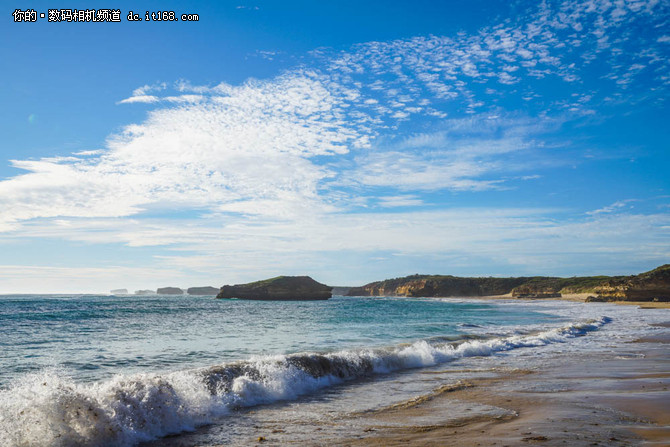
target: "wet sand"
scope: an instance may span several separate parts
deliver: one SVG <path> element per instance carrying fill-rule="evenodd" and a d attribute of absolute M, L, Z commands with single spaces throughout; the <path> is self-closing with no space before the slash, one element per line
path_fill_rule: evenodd
<path fill-rule="evenodd" d="M 582 358 L 555 358 L 538 370 L 503 373 L 492 379 L 475 380 L 460 387 L 443 389 L 421 399 L 378 411 L 369 418 L 367 430 L 355 437 L 314 442 L 319 445 L 382 446 L 510 446 L 533 445 L 560 446 L 587 446 L 670 445 L 670 329 L 657 337 L 640 340 L 596 357 Z M 483 405 L 504 409 L 499 415 L 468 417 L 466 412 L 460 420 L 449 419 L 435 424 L 435 414 L 449 414 L 456 403 Z M 429 424 L 420 423 L 422 416 L 431 415 Z"/>
<path fill-rule="evenodd" d="M 378 446 L 576 446 L 670 446 L 670 324 L 663 323 L 659 335 L 612 347 L 606 352 L 576 356 L 567 353 L 540 360 L 537 366 L 527 370 L 502 369 L 481 371 L 457 383 L 437 384 L 433 392 L 385 408 L 322 420 L 311 420 L 297 431 L 295 425 L 284 425 L 276 421 L 256 425 L 258 437 L 246 439 L 249 445 Z"/>

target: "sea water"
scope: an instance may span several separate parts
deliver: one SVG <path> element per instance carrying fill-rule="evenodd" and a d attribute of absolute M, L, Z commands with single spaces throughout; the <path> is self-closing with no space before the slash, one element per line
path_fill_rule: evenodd
<path fill-rule="evenodd" d="M 464 362 L 491 367 L 523 367 L 526 356 L 536 359 L 549 354 L 606 349 L 609 344 L 628 340 L 653 330 L 649 323 L 669 317 L 665 312 L 645 313 L 634 307 L 549 301 L 487 301 L 440 299 L 334 297 L 327 301 L 263 301 L 217 300 L 212 297 L 174 296 L 0 296 L 0 446 L 130 446 L 212 425 L 226 426 L 225 433 L 212 441 L 233 442 L 230 433 L 244 431 L 243 409 L 255 406 L 260 413 L 298 411 L 306 396 L 330 395 L 327 405 L 310 404 L 309 415 L 334 411 L 364 411 L 426 392 L 434 380 L 417 380 L 413 373 L 440 366 L 440 380 L 457 379 Z M 276 402 L 294 403 L 293 409 L 271 407 Z"/>

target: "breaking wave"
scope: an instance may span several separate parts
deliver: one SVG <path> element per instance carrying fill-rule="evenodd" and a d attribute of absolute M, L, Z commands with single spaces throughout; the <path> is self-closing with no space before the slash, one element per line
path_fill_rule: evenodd
<path fill-rule="evenodd" d="M 315 353 L 254 357 L 249 360 L 224 364 L 207 368 L 156 374 L 120 375 L 106 381 L 90 384 L 78 384 L 53 369 L 26 376 L 0 392 L 0 445 L 16 447 L 41 446 L 130 446 L 170 434 L 188 431 L 209 423 L 235 409 L 283 400 L 290 400 L 319 389 L 350 380 L 406 369 L 434 365 L 465 357 L 486 356 L 499 352 L 563 342 L 596 330 L 611 321 L 607 316 L 597 319 L 536 333 L 492 338 L 463 338 L 459 340 L 432 339 L 384 348 L 348 350 L 323 354 Z"/>

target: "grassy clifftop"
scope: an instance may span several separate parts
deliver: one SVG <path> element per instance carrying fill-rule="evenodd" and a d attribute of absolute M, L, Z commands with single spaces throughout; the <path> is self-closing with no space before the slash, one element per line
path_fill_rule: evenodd
<path fill-rule="evenodd" d="M 323 300 L 331 298 L 332 287 L 327 286 L 318 282 L 307 276 L 281 276 L 277 277 L 245 284 L 231 285 L 226 285 L 221 288 L 216 298 L 232 298 L 256 300 Z"/>
<path fill-rule="evenodd" d="M 646 301 L 654 299 L 670 300 L 670 263 L 645 273 L 629 276 L 597 276 L 562 278 L 558 277 L 515 277 L 505 278 L 483 277 L 457 277 L 449 275 L 416 275 L 379 281 L 350 289 L 348 296 L 387 296 L 432 297 L 504 295 L 510 293 L 514 296 L 558 296 L 558 294 L 581 293 L 589 293 L 609 299 L 636 300 Z"/>
<path fill-rule="evenodd" d="M 515 287 L 524 283 L 530 278 L 496 278 L 492 277 L 480 278 L 457 277 L 449 275 L 413 275 L 406 277 L 390 279 L 371 283 L 360 287 L 353 288 L 349 291 L 348 296 L 399 296 L 422 297 L 457 296 L 475 296 L 498 295 L 509 293 Z"/>
<path fill-rule="evenodd" d="M 595 291 L 601 300 L 647 301 L 653 300 L 664 301 L 670 301 L 670 264 L 666 264 L 647 272 L 627 277 L 620 277 L 612 278 L 604 282 L 595 288 Z"/>
<path fill-rule="evenodd" d="M 552 277 L 533 277 L 519 286 L 514 288 L 511 292 L 514 296 L 525 294 L 552 293 L 560 293 L 564 294 L 575 293 L 595 293 L 596 288 L 607 281 L 616 278 L 625 278 L 623 277 L 595 276 L 589 277 L 572 277 L 568 278 Z"/>

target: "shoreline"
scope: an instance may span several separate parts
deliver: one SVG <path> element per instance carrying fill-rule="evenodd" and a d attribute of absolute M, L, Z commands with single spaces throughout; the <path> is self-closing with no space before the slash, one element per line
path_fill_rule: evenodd
<path fill-rule="evenodd" d="M 515 298 L 510 294 L 482 296 L 455 297 L 428 297 L 426 298 L 455 299 L 492 300 L 506 300 L 522 302 L 525 301 L 531 302 L 544 301 L 566 301 L 586 303 L 586 297 L 594 295 L 591 293 L 582 293 L 578 294 L 564 294 L 560 297 L 542 298 Z M 611 304 L 631 306 L 637 306 L 643 309 L 670 309 L 670 302 L 638 301 L 609 301 L 605 302 L 595 302 L 587 304 Z"/>
<path fill-rule="evenodd" d="M 549 364 L 537 369 L 502 372 L 492 378 L 475 379 L 459 387 L 437 388 L 433 394 L 415 399 L 411 402 L 376 411 L 365 435 L 343 439 L 328 439 L 326 445 L 357 446 L 441 446 L 445 445 L 466 446 L 568 445 L 575 446 L 670 445 L 670 324 L 655 325 L 664 329 L 658 336 L 641 338 L 595 358 L 554 358 Z M 465 415 L 460 419 L 435 423 L 435 414 L 447 415 L 454 406 L 461 403 L 490 406 L 504 410 L 496 416 Z M 433 415 L 429 424 L 415 423 L 428 414 Z"/>
<path fill-rule="evenodd" d="M 203 428 L 200 434 L 179 436 L 171 440 L 165 438 L 145 446 L 182 447 L 188 445 L 213 446 L 234 445 L 282 446 L 286 445 L 374 447 L 391 446 L 579 446 L 670 445 L 670 315 L 661 310 L 664 318 L 654 318 L 653 331 L 637 331 L 623 342 L 614 337 L 595 351 L 572 350 L 569 344 L 547 356 L 535 356 L 530 350 L 519 364 L 518 357 L 501 354 L 495 367 L 484 357 L 472 357 L 460 365 L 449 364 L 395 374 L 432 384 L 421 393 L 389 405 L 357 411 L 350 409 L 340 412 L 329 407 L 329 391 L 292 402 L 279 402 L 265 406 L 241 410 L 236 416 L 247 421 L 247 429 L 230 439 L 221 434 L 240 429 L 233 421 Z M 394 393 L 393 376 L 366 384 L 381 393 Z M 367 388 L 364 379 L 360 386 Z"/>
<path fill-rule="evenodd" d="M 492 368 L 477 364 L 462 370 L 442 368 L 416 372 L 428 380 L 448 370 L 450 374 L 464 374 L 460 380 L 445 382 L 436 378 L 432 391 L 385 407 L 342 414 L 336 412 L 321 416 L 298 408 L 322 400 L 318 396 L 295 402 L 278 402 L 262 408 L 248 408 L 236 415 L 250 421 L 252 429 L 223 443 L 220 434 L 234 428 L 226 425 L 207 427 L 204 431 L 212 436 L 164 438 L 142 447 L 225 446 L 277 446 L 292 445 L 354 447 L 422 447 L 465 446 L 469 447 L 538 446 L 665 446 L 670 444 L 670 321 L 654 325 L 660 329 L 656 336 L 627 342 L 596 353 L 560 353 L 548 359 L 540 359 L 521 369 L 504 365 Z"/>
<path fill-rule="evenodd" d="M 399 296 L 386 296 L 390 298 L 422 298 L 449 299 L 453 299 L 458 300 L 467 299 L 487 301 L 491 301 L 502 300 L 519 302 L 556 301 L 569 301 L 573 302 L 586 303 L 587 297 L 594 295 L 591 293 L 565 294 L 560 297 L 534 298 L 519 298 L 513 297 L 511 293 L 500 295 L 468 296 L 429 296 L 421 297 Z M 590 302 L 587 304 L 611 304 L 631 306 L 637 306 L 643 309 L 670 309 L 670 302 L 642 301 L 626 301 L 620 300 L 618 301 Z M 381 298 L 382 296 L 361 295 L 364 298 Z M 344 298 L 353 298 L 348 296 L 343 295 Z"/>

